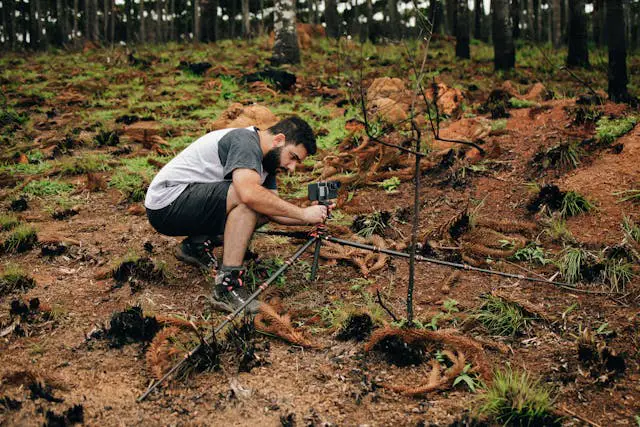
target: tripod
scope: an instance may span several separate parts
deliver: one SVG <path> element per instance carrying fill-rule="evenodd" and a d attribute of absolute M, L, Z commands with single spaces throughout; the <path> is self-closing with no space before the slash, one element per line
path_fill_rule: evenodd
<path fill-rule="evenodd" d="M 315 281 L 317 274 L 320 252 L 323 240 L 360 249 L 372 251 L 378 253 L 382 253 L 401 258 L 410 258 L 412 254 L 404 252 L 382 248 L 375 246 L 333 237 L 328 232 L 325 223 L 317 225 L 310 233 L 301 232 L 263 231 L 258 233 L 308 239 L 295 253 L 251 294 L 245 303 L 227 315 L 221 324 L 215 328 L 211 335 L 205 338 L 202 343 L 186 354 L 182 360 L 175 365 L 161 378 L 150 386 L 136 401 L 140 402 L 145 400 L 148 395 L 173 374 L 217 334 L 239 314 L 268 287 L 271 283 L 294 263 L 308 248 L 315 244 L 313 262 L 309 280 Z M 469 265 L 441 260 L 422 256 L 414 255 L 416 261 L 430 263 L 470 271 L 529 281 L 555 285 L 567 289 L 577 289 L 568 283 L 555 281 L 475 267 Z"/>

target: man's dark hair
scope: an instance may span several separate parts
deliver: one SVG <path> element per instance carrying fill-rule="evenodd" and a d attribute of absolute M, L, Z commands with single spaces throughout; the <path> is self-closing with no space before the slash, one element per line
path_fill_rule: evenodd
<path fill-rule="evenodd" d="M 313 131 L 308 123 L 302 119 L 296 116 L 292 116 L 280 121 L 268 129 L 271 134 L 275 135 L 280 133 L 284 134 L 287 144 L 303 144 L 306 150 L 308 155 L 313 155 L 317 152 L 316 140 Z"/>

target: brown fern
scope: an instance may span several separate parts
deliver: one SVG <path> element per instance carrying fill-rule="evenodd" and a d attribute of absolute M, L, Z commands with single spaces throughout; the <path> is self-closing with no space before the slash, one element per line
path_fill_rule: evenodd
<path fill-rule="evenodd" d="M 176 338 L 180 332 L 179 328 L 175 326 L 169 326 L 158 332 L 150 344 L 145 356 L 148 368 L 151 373 L 156 379 L 160 379 L 171 366 L 175 360 L 175 356 L 181 352 L 174 345 L 172 340 Z"/>
<path fill-rule="evenodd" d="M 493 229 L 498 231 L 511 233 L 524 232 L 533 233 L 537 229 L 537 225 L 533 222 L 514 220 L 501 220 L 486 218 L 479 218 L 475 221 L 477 225 Z"/>
<path fill-rule="evenodd" d="M 292 326 L 290 318 L 288 314 L 280 316 L 273 307 L 268 304 L 264 303 L 260 307 L 260 312 L 256 316 L 254 320 L 254 324 L 257 330 L 265 332 L 279 337 L 288 342 L 308 348 L 318 347 L 306 338 L 303 334 Z"/>

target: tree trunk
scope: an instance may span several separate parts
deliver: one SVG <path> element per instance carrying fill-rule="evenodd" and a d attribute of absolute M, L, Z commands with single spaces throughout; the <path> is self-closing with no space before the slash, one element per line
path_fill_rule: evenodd
<path fill-rule="evenodd" d="M 326 24 L 326 32 L 328 37 L 335 38 L 337 39 L 339 36 L 339 17 L 337 9 L 337 5 L 336 0 L 325 0 L 325 5 L 324 16 Z"/>
<path fill-rule="evenodd" d="M 388 0 L 386 6 L 386 14 L 388 18 L 388 34 L 389 38 L 396 40 L 401 39 L 400 28 L 401 28 L 400 21 L 400 16 L 398 11 L 398 7 L 397 0 Z"/>
<path fill-rule="evenodd" d="M 455 36 L 455 19 L 457 4 L 457 0 L 444 0 L 445 4 L 446 13 L 445 22 L 445 34 L 452 36 Z"/>
<path fill-rule="evenodd" d="M 55 44 L 58 46 L 63 46 L 66 41 L 68 31 L 67 24 L 66 7 L 64 0 L 56 0 L 56 35 Z"/>
<path fill-rule="evenodd" d="M 466 59 L 470 59 L 469 32 L 469 21 L 468 0 L 457 0 L 457 5 L 455 18 L 456 52 L 456 57 Z"/>
<path fill-rule="evenodd" d="M 110 13 L 109 12 L 110 0 L 102 0 L 103 4 L 103 27 L 102 38 L 104 42 L 107 42 L 109 38 L 109 17 Z"/>
<path fill-rule="evenodd" d="M 175 4 L 175 0 L 169 0 L 169 39 L 173 41 L 177 41 L 176 23 Z"/>
<path fill-rule="evenodd" d="M 146 0 L 140 0 L 139 13 L 139 42 L 143 44 L 144 43 L 145 43 L 147 39 L 145 23 L 146 20 L 144 15 L 145 11 L 145 6 L 144 1 Z"/>
<path fill-rule="evenodd" d="M 128 45 L 133 42 L 134 38 L 133 33 L 134 33 L 133 10 L 133 0 L 125 0 L 124 13 L 126 20 L 125 28 L 126 34 L 125 40 Z"/>
<path fill-rule="evenodd" d="M 511 0 L 510 12 L 511 16 L 512 31 L 512 35 L 514 40 L 520 38 L 520 24 L 521 4 L 521 0 Z"/>
<path fill-rule="evenodd" d="M 570 17 L 568 27 L 568 47 L 567 66 L 572 67 L 589 67 L 588 50 L 588 36 L 585 9 L 585 4 L 584 0 L 569 0 L 569 9 Z"/>
<path fill-rule="evenodd" d="M 512 31 L 509 16 L 509 0 L 491 0 L 493 17 L 492 24 L 493 31 L 494 59 L 495 70 L 509 70 L 515 68 L 515 49 L 512 36 Z"/>
<path fill-rule="evenodd" d="M 115 0 L 109 0 L 110 8 L 110 35 L 109 39 L 110 39 L 112 46 L 115 42 L 115 23 L 118 18 L 117 10 L 115 4 Z"/>
<path fill-rule="evenodd" d="M 561 0 L 552 0 L 552 43 L 555 48 L 559 48 L 561 45 Z"/>
<path fill-rule="evenodd" d="M 296 20 L 295 9 L 296 11 L 295 0 L 275 0 L 274 23 L 275 39 L 271 61 L 274 65 L 287 64 L 296 64 L 300 62 L 300 53 L 297 39 Z"/>
<path fill-rule="evenodd" d="M 534 40 L 539 43 L 542 39 L 542 17 L 541 4 L 541 0 L 533 0 L 533 9 L 534 29 L 533 27 L 534 35 Z"/>
<path fill-rule="evenodd" d="M 243 37 L 245 39 L 251 38 L 250 15 L 250 7 L 249 0 L 241 0 L 242 19 Z"/>
<path fill-rule="evenodd" d="M 623 0 L 606 0 L 606 10 L 608 33 L 608 58 L 609 62 L 608 67 L 608 90 L 609 98 L 614 102 L 623 102 L 629 100 L 629 94 L 627 90 L 628 79 L 626 65 L 626 49 L 625 30 L 623 8 Z"/>
<path fill-rule="evenodd" d="M 12 50 L 16 48 L 16 38 L 17 28 L 15 16 L 15 0 L 4 0 L 7 1 L 6 6 L 6 11 L 8 15 L 7 24 L 7 34 L 9 46 Z"/>
<path fill-rule="evenodd" d="M 482 20 L 484 16 L 484 5 L 482 0 L 474 0 L 474 38 L 478 40 L 483 40 L 482 25 Z"/>
<path fill-rule="evenodd" d="M 533 20 L 534 14 L 533 16 L 534 11 L 533 0 L 522 0 L 526 2 L 526 9 L 527 19 L 526 23 L 527 27 L 527 35 L 530 41 L 535 41 L 534 18 Z"/>
<path fill-rule="evenodd" d="M 29 44 L 32 49 L 37 49 L 39 41 L 38 34 L 38 23 L 36 18 L 36 14 L 37 4 L 39 0 L 34 0 L 29 2 L 28 6 L 29 8 Z"/>
<path fill-rule="evenodd" d="M 72 30 L 73 32 L 72 37 L 72 41 L 74 41 L 74 45 L 77 38 L 79 29 L 78 14 L 79 16 L 79 0 L 74 0 L 73 3 L 73 19 Z"/>
<path fill-rule="evenodd" d="M 156 43 L 161 43 L 164 41 L 163 30 L 163 8 L 161 0 L 156 0 L 155 8 L 157 21 L 156 22 Z"/>
<path fill-rule="evenodd" d="M 200 0 L 194 0 L 193 11 L 193 42 L 198 44 L 200 40 Z"/>
<path fill-rule="evenodd" d="M 442 7 L 440 0 L 431 0 L 429 11 L 429 19 L 431 20 L 433 28 L 433 34 L 441 33 L 442 21 L 443 14 Z"/>
<path fill-rule="evenodd" d="M 367 41 L 368 40 L 373 42 L 374 40 L 375 34 L 373 34 L 373 26 L 372 28 L 373 20 L 373 7 L 372 0 L 367 0 L 366 5 L 366 18 L 367 22 L 363 27 L 361 34 L 363 41 Z"/>
<path fill-rule="evenodd" d="M 92 41 L 97 42 L 100 40 L 100 36 L 98 12 L 98 0 L 91 0 L 92 26 Z"/>

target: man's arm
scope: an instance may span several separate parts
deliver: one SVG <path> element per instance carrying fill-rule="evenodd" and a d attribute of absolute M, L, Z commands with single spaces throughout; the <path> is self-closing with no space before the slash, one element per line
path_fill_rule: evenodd
<path fill-rule="evenodd" d="M 269 190 L 263 187 L 260 183 L 260 177 L 257 172 L 251 169 L 242 168 L 233 170 L 232 179 L 234 188 L 241 202 L 253 210 L 259 213 L 272 218 L 277 222 L 284 221 L 289 225 L 295 225 L 314 224 L 322 222 L 326 214 L 326 207 L 312 206 L 304 209 L 285 201 Z"/>

